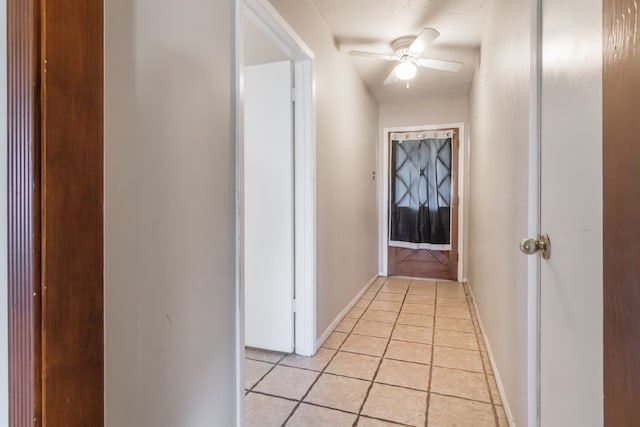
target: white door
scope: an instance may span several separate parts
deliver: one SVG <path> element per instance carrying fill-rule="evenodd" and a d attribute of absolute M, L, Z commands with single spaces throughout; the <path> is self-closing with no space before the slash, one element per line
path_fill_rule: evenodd
<path fill-rule="evenodd" d="M 573 0 L 542 0 L 541 154 L 541 231 L 549 234 L 551 241 L 550 259 L 541 262 L 541 325 L 540 348 L 541 426 L 602 426 L 603 419 L 603 342 L 602 171 L 602 0 L 584 0 L 577 3 Z"/>
<path fill-rule="evenodd" d="M 285 61 L 246 67 L 244 87 L 244 240 L 245 346 L 287 352 L 292 352 L 294 348 L 293 294 L 294 290 L 294 248 L 293 149 L 292 82 L 291 62 Z"/>

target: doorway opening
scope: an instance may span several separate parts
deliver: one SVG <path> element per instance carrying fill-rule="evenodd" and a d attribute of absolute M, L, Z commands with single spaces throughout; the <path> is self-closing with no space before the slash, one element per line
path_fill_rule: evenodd
<path fill-rule="evenodd" d="M 245 345 L 290 352 L 311 357 L 316 350 L 315 252 L 315 124 L 313 54 L 267 0 L 242 0 L 237 3 L 239 8 L 236 26 L 237 45 L 236 63 L 238 206 L 238 284 L 237 289 L 238 395 L 241 403 L 244 389 L 242 369 Z M 265 324 L 278 325 L 274 336 L 266 337 L 271 343 L 264 341 Z M 268 308 L 275 304 L 279 308 L 274 312 Z M 278 222 L 278 227 L 273 227 L 273 218 Z M 238 415 L 242 419 L 242 403 Z"/>
<path fill-rule="evenodd" d="M 463 279 L 463 255 L 464 193 L 465 143 L 463 123 L 385 128 L 380 146 L 381 169 L 383 177 L 380 211 L 381 225 L 380 245 L 382 274 L 456 280 Z"/>

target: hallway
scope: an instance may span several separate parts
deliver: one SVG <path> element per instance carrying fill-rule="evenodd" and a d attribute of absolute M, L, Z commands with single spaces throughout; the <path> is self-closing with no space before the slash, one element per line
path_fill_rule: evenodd
<path fill-rule="evenodd" d="M 470 295 L 464 284 L 379 277 L 369 288 L 336 328 L 313 358 L 247 348 L 245 363 L 245 426 L 394 426 L 508 426 L 506 418 Z"/>

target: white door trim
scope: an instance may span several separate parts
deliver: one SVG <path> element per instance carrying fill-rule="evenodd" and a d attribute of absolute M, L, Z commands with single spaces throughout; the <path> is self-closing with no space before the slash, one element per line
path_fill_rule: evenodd
<path fill-rule="evenodd" d="M 246 13 L 276 42 L 294 64 L 295 99 L 294 140 L 294 282 L 296 303 L 295 322 L 295 352 L 301 355 L 312 356 L 316 350 L 316 178 L 315 119 L 315 85 L 314 54 L 267 0 L 236 0 L 235 21 L 236 52 L 235 56 L 236 134 L 236 264 L 236 359 L 237 415 L 238 425 L 242 425 L 244 386 L 243 372 L 244 344 L 244 289 L 242 269 L 243 265 L 243 231 L 241 227 L 243 220 L 243 173 L 241 160 L 243 156 L 243 113 L 244 45 L 242 20 Z"/>
<path fill-rule="evenodd" d="M 459 254 L 458 267 L 458 281 L 464 281 L 464 246 L 465 242 L 464 229 L 465 217 L 464 215 L 467 195 L 466 182 L 467 171 L 466 164 L 467 140 L 466 142 L 464 123 L 447 123 L 416 126 L 392 127 L 384 128 L 378 147 L 378 156 L 379 161 L 378 169 L 382 174 L 381 184 L 378 189 L 379 199 L 379 252 L 380 276 L 388 276 L 388 237 L 389 231 L 388 227 L 389 173 L 389 155 L 387 144 L 389 134 L 395 132 L 408 132 L 425 130 L 432 130 L 452 128 L 458 128 L 460 133 L 459 138 L 459 150 L 458 159 L 459 163 L 458 186 L 459 203 L 458 212 L 458 250 Z"/>
<path fill-rule="evenodd" d="M 533 0 L 531 4 L 531 51 L 529 124 L 528 219 L 528 237 L 537 238 L 541 233 L 541 178 L 540 174 L 541 156 L 541 111 L 542 41 L 541 0 Z M 527 274 L 527 425 L 534 427 L 540 425 L 540 343 L 541 309 L 540 305 L 541 295 L 541 256 L 529 256 Z M 509 419 L 513 419 L 513 414 L 507 414 Z"/>

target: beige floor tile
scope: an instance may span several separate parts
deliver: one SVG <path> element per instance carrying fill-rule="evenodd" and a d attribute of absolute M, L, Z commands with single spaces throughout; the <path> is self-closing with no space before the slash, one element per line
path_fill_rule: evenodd
<path fill-rule="evenodd" d="M 244 363 L 245 373 L 245 389 L 249 389 L 255 385 L 274 365 L 269 363 L 247 359 L 246 358 Z"/>
<path fill-rule="evenodd" d="M 358 427 L 391 427 L 402 426 L 402 424 L 398 424 L 391 422 L 374 419 L 361 416 L 357 424 Z"/>
<path fill-rule="evenodd" d="M 356 353 L 381 357 L 385 350 L 388 341 L 386 338 L 382 338 L 367 336 L 352 334 L 346 340 L 340 350 Z"/>
<path fill-rule="evenodd" d="M 425 327 L 433 327 L 434 318 L 431 316 L 420 315 L 407 313 L 402 311 L 398 317 L 397 323 L 407 325 Z"/>
<path fill-rule="evenodd" d="M 369 305 L 371 301 L 369 300 L 365 300 L 361 299 L 355 303 L 353 307 L 354 308 L 361 308 L 365 310 L 366 310 Z"/>
<path fill-rule="evenodd" d="M 394 293 L 402 295 L 406 294 L 409 287 L 408 285 L 395 285 L 385 284 L 380 290 L 381 293 Z"/>
<path fill-rule="evenodd" d="M 448 368 L 472 371 L 484 373 L 481 356 L 479 351 L 461 349 L 459 348 L 436 346 L 434 348 L 433 365 Z"/>
<path fill-rule="evenodd" d="M 493 375 L 493 371 L 490 360 L 488 354 L 488 353 L 483 351 L 481 354 L 483 360 L 485 371 L 486 369 L 487 374 L 492 375 Z"/>
<path fill-rule="evenodd" d="M 403 388 L 374 383 L 362 411 L 363 415 L 374 417 L 406 424 L 414 426 L 423 426 L 425 421 L 426 403 L 427 393 L 421 391 L 411 390 Z"/>
<path fill-rule="evenodd" d="M 354 328 L 352 332 L 356 334 L 372 336 L 377 337 L 386 338 L 390 337 L 393 328 L 393 324 L 391 323 L 380 322 L 364 320 L 360 320 Z"/>
<path fill-rule="evenodd" d="M 409 362 L 399 361 L 395 360 L 383 359 L 382 363 L 374 380 L 375 382 L 427 391 L 429 383 L 429 373 L 430 367 L 426 365 Z"/>
<path fill-rule="evenodd" d="M 495 406 L 496 414 L 497 412 L 498 423 L 498 427 L 509 427 L 508 419 L 505 411 L 503 406 Z"/>
<path fill-rule="evenodd" d="M 368 291 L 374 291 L 376 292 L 383 286 L 387 279 L 383 277 L 381 277 L 377 279 L 376 280 L 368 289 Z"/>
<path fill-rule="evenodd" d="M 443 317 L 436 317 L 436 328 L 451 330 L 475 334 L 475 330 L 473 324 L 470 320 L 463 319 L 459 319 Z"/>
<path fill-rule="evenodd" d="M 426 296 L 435 297 L 436 293 L 436 291 L 435 287 L 428 287 L 430 286 L 422 287 L 412 287 L 414 286 L 410 287 L 407 293 L 407 296 L 413 295 L 420 296 Z"/>
<path fill-rule="evenodd" d="M 502 403 L 495 376 L 489 374 L 488 378 L 489 386 L 491 394 L 493 399 L 493 403 L 497 405 L 502 405 Z"/>
<path fill-rule="evenodd" d="M 405 298 L 404 302 L 406 303 L 417 304 L 434 305 L 435 303 L 435 296 L 433 295 L 418 295 L 408 294 Z"/>
<path fill-rule="evenodd" d="M 407 286 L 407 287 L 411 284 L 412 280 L 410 279 L 404 278 L 392 277 L 387 279 L 386 284 L 394 286 Z"/>
<path fill-rule="evenodd" d="M 345 317 L 348 318 L 352 318 L 357 319 L 361 317 L 365 310 L 364 308 L 358 307 L 354 307 L 349 311 Z"/>
<path fill-rule="evenodd" d="M 429 364 L 431 359 L 431 345 L 427 344 L 391 340 L 384 357 L 386 358 L 412 362 Z"/>
<path fill-rule="evenodd" d="M 432 343 L 433 329 L 425 327 L 406 325 L 397 324 L 394 329 L 392 333 L 392 339 L 414 342 L 423 343 L 428 343 L 426 344 Z"/>
<path fill-rule="evenodd" d="M 460 308 L 452 307 L 442 307 L 437 305 L 436 311 L 436 315 L 440 317 L 448 317 L 453 318 L 466 319 L 471 320 L 470 312 L 467 307 Z"/>
<path fill-rule="evenodd" d="M 336 352 L 335 350 L 324 348 L 320 348 L 314 357 L 309 357 L 301 356 L 294 354 L 287 355 L 279 364 L 282 365 L 318 371 L 322 371 L 327 365 Z"/>
<path fill-rule="evenodd" d="M 249 393 L 245 398 L 245 427 L 272 427 L 281 426 L 293 410 L 297 403 L 293 401 L 283 399 L 254 393 Z"/>
<path fill-rule="evenodd" d="M 403 301 L 405 297 L 403 293 L 394 293 L 384 292 L 384 288 L 382 291 L 378 293 L 374 300 L 377 301 L 399 302 Z"/>
<path fill-rule="evenodd" d="M 245 347 L 245 358 L 255 360 L 272 363 L 276 363 L 280 361 L 287 353 L 277 352 L 266 350 L 249 347 Z"/>
<path fill-rule="evenodd" d="M 432 305 L 419 304 L 407 303 L 405 302 L 402 307 L 401 312 L 412 314 L 426 315 L 433 316 L 435 307 Z"/>
<path fill-rule="evenodd" d="M 301 399 L 308 390 L 319 374 L 318 372 L 282 366 L 277 366 L 259 382 L 254 389 L 256 391 L 293 399 Z"/>
<path fill-rule="evenodd" d="M 352 426 L 358 416 L 356 415 L 302 403 L 298 408 L 286 425 L 288 427 L 303 427 Z"/>
<path fill-rule="evenodd" d="M 438 290 L 464 290 L 464 284 L 461 282 L 450 281 L 442 280 L 438 280 L 437 282 L 438 286 Z"/>
<path fill-rule="evenodd" d="M 345 318 L 338 324 L 334 330 L 334 331 L 346 333 L 352 332 L 351 331 L 357 322 L 357 319 Z"/>
<path fill-rule="evenodd" d="M 378 291 L 369 290 L 362 295 L 361 300 L 371 300 L 376 297 L 377 292 Z"/>
<path fill-rule="evenodd" d="M 479 350 L 476 334 L 436 328 L 434 336 L 434 345 L 439 346 L 445 346 L 471 350 Z"/>
<path fill-rule="evenodd" d="M 479 333 L 477 334 L 479 339 L 478 340 L 480 348 L 481 351 L 486 352 L 487 352 L 486 346 L 482 334 Z"/>
<path fill-rule="evenodd" d="M 450 298 L 442 297 L 438 296 L 437 303 L 438 307 L 450 307 L 464 309 L 468 309 L 468 303 L 466 298 Z"/>
<path fill-rule="evenodd" d="M 491 405 L 483 403 L 434 394 L 431 394 L 430 399 L 428 418 L 427 424 L 431 427 L 495 427 L 495 419 Z"/>
<path fill-rule="evenodd" d="M 391 323 L 395 323 L 397 316 L 396 312 L 377 310 L 366 310 L 361 319 L 365 320 L 383 322 Z"/>
<path fill-rule="evenodd" d="M 379 310 L 396 312 L 399 312 L 402 304 L 398 302 L 383 301 L 375 300 L 374 299 L 368 309 Z"/>
<path fill-rule="evenodd" d="M 431 288 L 435 290 L 435 289 L 437 285 L 437 281 L 433 280 L 429 280 L 428 279 L 424 280 L 412 280 L 410 284 L 411 287 L 424 288 Z"/>
<path fill-rule="evenodd" d="M 327 339 L 323 344 L 323 347 L 331 349 L 338 349 L 342 343 L 343 343 L 346 338 L 348 334 L 341 332 L 333 332 Z"/>
<path fill-rule="evenodd" d="M 465 292 L 461 291 L 438 291 L 437 296 L 439 297 L 437 298 L 450 299 L 465 299 L 467 298 L 467 294 Z"/>
<path fill-rule="evenodd" d="M 343 377 L 324 373 L 318 380 L 303 401 L 337 409 L 357 413 L 359 410 L 367 394 L 371 382 L 356 379 Z"/>
<path fill-rule="evenodd" d="M 365 355 L 346 352 L 338 352 L 324 372 L 367 380 L 372 380 L 379 365 L 380 361 L 379 357 Z"/>
<path fill-rule="evenodd" d="M 432 392 L 451 396 L 455 396 L 490 403 L 489 392 L 484 374 L 437 367 L 434 366 L 432 374 L 431 387 Z"/>

